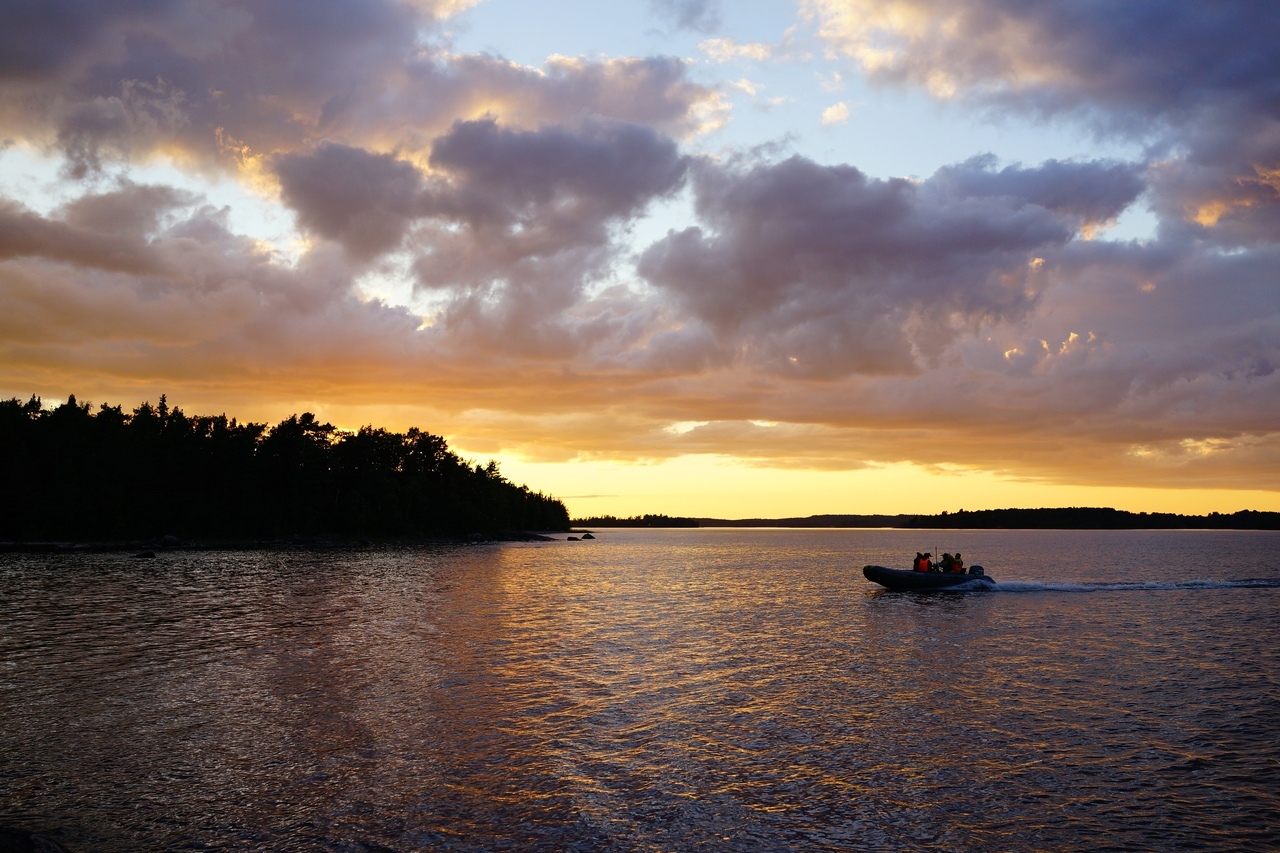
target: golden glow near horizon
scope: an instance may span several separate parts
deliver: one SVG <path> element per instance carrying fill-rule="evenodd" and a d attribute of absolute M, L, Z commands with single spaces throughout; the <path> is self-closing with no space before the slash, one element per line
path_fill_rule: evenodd
<path fill-rule="evenodd" d="M 530 484 L 563 500 L 573 518 L 611 515 L 622 518 L 650 513 L 684 517 L 739 518 L 785 518 L 827 514 L 937 514 L 945 511 L 1048 507 L 1108 507 L 1135 512 L 1164 512 L 1193 515 L 1243 510 L 1280 511 L 1280 492 L 1257 490 L 1199 489 L 1191 490 L 1095 486 L 1075 486 L 1017 481 L 980 471 L 935 472 L 907 463 L 850 471 L 761 469 L 729 458 L 693 456 L 649 464 L 602 462 L 537 463 L 513 459 L 500 460 L 502 474 L 514 482 Z"/>
<path fill-rule="evenodd" d="M 295 400 L 282 409 L 274 402 L 225 406 L 170 395 L 169 403 L 191 415 L 226 414 L 243 422 L 277 423 L 290 415 L 307 411 L 347 432 L 368 425 L 402 432 L 412 426 L 447 437 L 451 449 L 465 461 L 482 465 L 495 460 L 508 480 L 562 500 L 573 518 L 610 515 L 622 518 L 650 513 L 675 516 L 722 518 L 786 518 L 828 514 L 934 514 L 964 510 L 1048 507 L 1108 507 L 1135 512 L 1164 512 L 1192 515 L 1250 510 L 1280 512 L 1280 490 L 1074 484 L 1041 480 L 952 465 L 924 466 L 906 462 L 870 465 L 850 470 L 770 466 L 766 460 L 737 458 L 726 454 L 694 453 L 637 461 L 634 454 L 554 461 L 535 459 L 494 445 L 468 443 L 467 434 L 478 429 L 441 429 L 451 418 L 413 406 L 353 406 L 331 403 L 320 397 Z M 1134 445 L 1126 454 L 1136 460 L 1164 464 L 1172 453 L 1184 458 L 1203 458 L 1232 448 L 1220 441 L 1184 439 L 1165 449 Z M 118 392 L 92 396 L 80 391 L 78 402 L 123 404 L 126 410 L 143 401 L 155 402 L 160 394 Z M 708 426 L 706 422 L 675 422 L 663 432 L 679 437 Z M 777 428 L 776 422 L 758 422 L 761 428 Z M 46 408 L 63 401 L 45 397 Z"/>

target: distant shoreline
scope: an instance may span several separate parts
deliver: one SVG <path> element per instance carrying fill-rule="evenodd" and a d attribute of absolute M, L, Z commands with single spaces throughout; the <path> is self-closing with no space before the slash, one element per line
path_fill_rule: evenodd
<path fill-rule="evenodd" d="M 980 529 L 1113 530 L 1280 530 L 1280 512 L 1244 510 L 1229 514 L 1187 515 L 1168 513 L 1137 513 L 1109 508 L 1004 509 L 917 514 L 878 515 L 832 514 L 773 519 L 759 518 L 737 519 L 673 517 L 662 515 L 648 515 L 622 519 L 607 516 L 571 520 L 574 527 L 661 528 L 692 528 L 696 527 L 747 528 L 773 527 L 798 528 Z"/>

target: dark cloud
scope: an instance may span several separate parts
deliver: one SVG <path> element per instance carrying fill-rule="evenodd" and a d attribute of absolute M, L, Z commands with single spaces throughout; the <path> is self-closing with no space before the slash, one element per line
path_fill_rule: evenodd
<path fill-rule="evenodd" d="M 644 126 L 594 119 L 524 131 L 487 120 L 459 122 L 433 143 L 429 160 L 430 178 L 396 157 L 325 142 L 311 152 L 280 155 L 272 160 L 284 201 L 297 211 L 299 224 L 316 235 L 341 243 L 353 258 L 367 261 L 402 244 L 415 259 L 412 267 L 420 285 L 445 296 L 437 321 L 476 346 L 564 357 L 618 324 L 608 313 L 590 308 L 571 317 L 563 313 L 579 305 L 585 286 L 607 274 L 619 252 L 616 232 L 656 200 L 680 188 L 689 162 L 672 140 Z"/>
<path fill-rule="evenodd" d="M 683 181 L 687 160 L 670 140 L 644 127 L 610 122 L 589 122 L 573 128 L 554 126 L 535 131 L 507 130 L 491 120 L 458 123 L 434 144 L 429 164 L 441 175 L 422 198 L 423 228 L 418 236 L 425 251 L 415 267 L 422 283 L 434 287 L 460 289 L 500 282 L 514 286 L 542 281 L 554 291 L 578 292 L 587 276 L 612 256 L 602 251 L 610 244 L 612 227 L 637 215 L 651 202 L 673 192 Z"/>
<path fill-rule="evenodd" d="M 146 239 L 155 234 L 164 227 L 168 219 L 196 203 L 198 199 L 194 194 L 163 185 L 142 185 L 123 180 L 115 189 L 105 192 L 87 194 L 65 205 L 61 210 L 62 218 L 70 225 L 107 235 L 115 234 Z"/>
<path fill-rule="evenodd" d="M 390 155 L 376 154 L 361 149 L 325 142 L 310 154 L 292 153 L 277 156 L 273 164 L 281 185 L 283 200 L 297 212 L 299 225 L 311 232 L 341 243 L 356 256 L 370 258 L 398 246 L 416 210 L 422 179 L 415 167 Z"/>
<path fill-rule="evenodd" d="M 612 229 L 638 215 L 650 203 L 675 191 L 683 181 L 688 162 L 670 139 L 638 125 L 598 120 L 531 131 L 508 129 L 491 120 L 460 122 L 434 143 L 429 164 L 441 176 L 423 196 L 415 273 L 423 286 L 455 294 L 444 320 L 500 347 L 524 341 L 529 352 L 553 350 L 563 354 L 576 334 L 566 327 L 561 313 L 579 301 L 585 285 L 603 275 L 617 253 Z"/>
<path fill-rule="evenodd" d="M 834 377 L 856 373 L 912 373 L 960 333 L 973 331 L 979 324 L 1019 318 L 1035 304 L 1040 256 L 1066 245 L 1089 221 L 1113 218 L 1137 196 L 1143 186 L 1130 169 L 1108 164 L 1047 164 L 1039 169 L 1008 168 L 997 172 L 984 159 L 945 169 L 924 183 L 871 179 L 851 167 L 825 167 L 795 156 L 787 161 L 739 170 L 703 165 L 695 174 L 696 206 L 702 225 L 669 236 L 644 253 L 639 270 L 651 282 L 678 297 L 691 312 L 719 332 L 724 346 L 740 346 L 765 368 L 785 374 Z"/>
<path fill-rule="evenodd" d="M 28 79 L 55 75 L 67 66 L 84 63 L 87 52 L 90 56 L 99 55 L 118 43 L 121 32 L 142 21 L 162 13 L 172 5 L 164 0 L 124 0 L 108 3 L 87 2 L 83 0 L 41 0 L 41 2 L 11 2 L 0 7 L 0 79 Z"/>
<path fill-rule="evenodd" d="M 602 226 L 606 220 L 635 215 L 654 198 L 672 192 L 683 179 L 687 163 L 672 140 L 640 125 L 594 121 L 571 127 L 551 126 L 533 132 L 502 128 L 495 120 L 460 122 L 434 143 L 429 164 L 454 178 L 449 200 L 437 202 L 477 226 L 493 219 L 505 227 L 517 218 L 532 226 L 543 216 L 575 219 L 581 227 Z"/>
<path fill-rule="evenodd" d="M 36 139 L 53 133 L 68 159 L 68 174 L 81 178 L 112 161 L 148 155 L 157 148 L 179 150 L 213 162 L 226 153 L 242 154 L 246 145 L 258 153 L 306 144 L 327 101 L 368 81 L 382 80 L 415 48 L 415 32 L 431 22 L 414 14 L 410 7 L 385 0 L 358 4 L 329 0 L 312 4 L 285 0 L 261 2 L 94 3 L 61 1 L 51 5 L 65 26 L 31 14 L 15 22 L 12 38 L 31 44 L 22 66 L 0 76 L 0 117 Z M 52 30 L 64 38 L 41 38 Z"/>
<path fill-rule="evenodd" d="M 1199 117 L 1202 110 L 1223 100 L 1251 102 L 1253 110 L 1273 113 L 1280 105 L 1280 58 L 1272 48 L 1280 34 L 1280 22 L 1267 5 L 1244 0 L 1205 4 L 1189 0 L 1135 0 L 1118 5 L 1101 0 L 1076 3 L 1046 3 L 1035 0 L 890 0 L 809 0 L 823 20 L 823 33 L 835 44 L 860 57 L 859 48 L 880 47 L 867 69 L 880 79 L 915 83 L 941 94 L 958 92 L 1044 113 L 1068 110 L 1115 111 L 1106 118 L 1142 135 L 1152 119 L 1175 121 Z"/>
<path fill-rule="evenodd" d="M 169 266 L 153 249 L 146 234 L 156 226 L 162 213 L 180 202 L 179 194 L 166 188 L 129 187 L 118 193 L 87 198 L 68 206 L 66 219 L 47 218 L 12 202 L 0 198 L 0 260 L 15 258 L 40 258 L 82 267 L 143 275 L 164 274 Z"/>
<path fill-rule="evenodd" d="M 702 119 L 694 108 L 715 98 L 711 90 L 688 80 L 686 62 L 661 58 L 594 60 L 554 58 L 542 69 L 526 68 L 493 56 L 459 56 L 432 47 L 426 39 L 437 29 L 437 14 L 429 3 L 268 0 L 264 2 L 78 3 L 61 0 L 47 12 L 8 12 L 10 25 L 0 37 L 21 45 L 0 68 L 0 121 L 22 135 L 43 141 L 53 138 L 67 158 L 67 174 L 78 179 L 161 150 L 232 168 L 256 157 L 309 149 L 321 140 L 378 150 L 426 150 L 432 139 L 459 118 L 492 114 L 525 127 L 594 115 L 647 124 L 678 133 L 690 132 Z"/>
<path fill-rule="evenodd" d="M 1081 227 L 1102 225 L 1117 218 L 1145 189 L 1143 169 L 1135 164 L 1120 163 L 1047 161 L 1033 168 L 1013 165 L 1000 168 L 994 155 L 979 155 L 961 164 L 942 168 L 927 182 L 930 189 L 950 198 L 1007 198 L 1016 203 L 1041 207 Z"/>
<path fill-rule="evenodd" d="M 571 126 L 551 125 L 534 131 L 505 128 L 493 119 L 459 122 L 433 143 L 428 163 L 434 176 L 427 180 L 414 165 L 393 156 L 327 142 L 310 152 L 281 154 L 271 160 L 285 202 L 297 212 L 299 224 L 312 233 L 341 243 L 353 255 L 367 260 L 398 246 L 408 231 L 417 225 L 416 247 L 424 253 L 417 266 L 422 283 L 437 287 L 470 287 L 497 279 L 520 280 L 515 264 L 545 261 L 575 250 L 589 250 L 593 265 L 608 258 L 595 252 L 610 242 L 610 228 L 640 214 L 651 202 L 673 192 L 682 184 L 688 162 L 672 140 L 644 126 L 598 120 L 580 121 Z M 570 280 L 580 285 L 584 271 L 580 269 Z M 562 278 L 570 272 L 561 266 L 556 275 Z"/>

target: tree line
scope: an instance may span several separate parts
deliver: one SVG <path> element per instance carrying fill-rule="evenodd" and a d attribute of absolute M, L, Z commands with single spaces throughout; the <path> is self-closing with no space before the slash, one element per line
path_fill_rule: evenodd
<path fill-rule="evenodd" d="M 623 528 L 694 528 L 699 526 L 698 520 L 692 518 L 678 517 L 671 517 L 660 514 L 645 514 L 645 515 L 620 518 L 610 515 L 595 516 L 581 519 L 576 519 L 572 522 L 577 526 Z"/>
<path fill-rule="evenodd" d="M 987 529 L 1005 528 L 1025 529 L 1280 529 L 1280 513 L 1243 510 L 1229 514 L 1215 512 L 1202 516 L 1157 512 L 1134 512 L 1102 507 L 1070 507 L 1064 508 L 965 510 L 933 516 L 915 516 L 901 526 L 911 528 Z"/>
<path fill-rule="evenodd" d="M 696 519 L 697 525 L 707 527 L 867 528 L 936 529 L 1249 529 L 1280 530 L 1280 512 L 1244 510 L 1228 514 L 1213 512 L 1201 516 L 1154 512 L 1133 512 L 1111 508 L 1087 507 L 1062 508 L 1016 508 L 950 512 L 928 515 L 827 515 L 774 519 L 755 518 L 734 520 L 706 518 Z"/>
<path fill-rule="evenodd" d="M 443 438 L 413 427 L 403 434 L 367 425 L 354 432 L 340 430 L 308 413 L 291 416 L 273 427 L 216 416 L 188 416 L 161 396 L 156 406 L 147 401 L 130 411 L 104 403 L 95 411 L 71 397 L 61 405 L 46 409 L 39 398 L 0 400 L 0 539 L 14 541 L 149 539 L 170 534 L 185 539 L 252 540 L 295 537 L 448 538 L 505 531 L 568 530 L 568 512 L 561 501 L 507 481 L 493 461 L 484 466 L 459 459 Z"/>

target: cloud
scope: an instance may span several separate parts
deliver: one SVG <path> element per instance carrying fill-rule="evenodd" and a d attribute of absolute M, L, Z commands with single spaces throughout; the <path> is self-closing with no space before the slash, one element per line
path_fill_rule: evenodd
<path fill-rule="evenodd" d="M 714 38 L 705 40 L 699 44 L 699 49 L 713 62 L 721 64 L 738 59 L 760 62 L 766 61 L 773 56 L 774 50 L 772 46 L 761 43 L 739 43 L 729 38 Z"/>
<path fill-rule="evenodd" d="M 1132 164 L 1113 162 L 1077 162 L 1049 160 L 1032 169 L 1013 164 L 997 170 L 998 163 L 994 155 L 979 155 L 963 163 L 941 168 L 928 183 L 951 197 L 976 197 L 1020 199 L 1072 220 L 1079 229 L 1095 227 L 1117 218 L 1146 188 L 1142 169 Z"/>
<path fill-rule="evenodd" d="M 46 218 L 13 202 L 0 199 L 0 260 L 15 258 L 41 258 L 109 271 L 145 275 L 162 273 L 167 267 L 166 261 L 153 250 L 147 238 L 163 213 L 182 202 L 183 195 L 169 188 L 125 185 L 121 190 L 103 195 L 87 196 L 68 206 L 62 218 Z"/>
<path fill-rule="evenodd" d="M 460 121 L 433 142 L 425 176 L 416 166 L 391 156 L 326 142 L 307 154 L 282 155 L 273 161 L 285 201 L 297 211 L 299 223 L 315 235 L 341 244 L 352 259 L 367 262 L 392 249 L 403 249 L 420 289 L 433 295 L 433 324 L 457 346 L 485 348 L 532 357 L 568 357 L 611 324 L 608 310 L 582 303 L 586 286 L 605 278 L 620 251 L 615 230 L 639 216 L 649 204 L 678 190 L 689 164 L 672 140 L 644 126 L 596 119 L 529 130 L 505 127 L 494 120 Z"/>
<path fill-rule="evenodd" d="M 997 173 L 985 159 L 946 169 L 920 185 L 904 180 L 875 180 L 850 167 L 825 167 L 795 156 L 781 163 L 722 168 L 705 162 L 695 173 L 695 206 L 702 224 L 668 236 L 644 252 L 638 270 L 716 332 L 724 349 L 741 352 L 761 369 L 782 375 L 834 378 L 854 374 L 913 374 L 957 336 L 986 323 L 1022 317 L 1035 304 L 1038 289 L 1036 258 L 1066 245 L 1089 221 L 1116 216 L 1141 191 L 1142 185 L 1127 168 L 1108 164 L 1048 164 L 1038 169 L 1007 168 Z"/>
<path fill-rule="evenodd" d="M 36 79 L 56 74 L 60 68 L 99 57 L 118 47 L 122 31 L 132 24 L 162 12 L 167 4 L 158 0 L 123 0 L 119 3 L 103 4 L 70 0 L 54 0 L 50 2 L 24 6 L 10 5 L 4 10 L 0 28 L 0 77 L 8 79 Z"/>
<path fill-rule="evenodd" d="M 676 27 L 702 32 L 710 32 L 720 25 L 720 0 L 649 0 L 649 5 L 659 15 L 670 20 Z"/>
<path fill-rule="evenodd" d="M 675 233 L 655 244 L 640 262 L 653 291 L 621 284 L 589 289 L 589 272 L 618 252 L 607 227 L 586 227 L 592 215 L 623 224 L 645 200 L 672 188 L 689 167 L 669 139 L 632 127 L 611 125 L 526 131 L 476 121 L 441 136 L 428 176 L 419 172 L 409 201 L 381 201 L 404 164 L 369 152 L 320 148 L 306 168 L 356 166 L 372 177 L 369 208 L 407 214 L 402 251 L 415 251 L 449 306 L 430 327 L 410 311 L 357 297 L 353 282 L 365 262 L 336 244 L 363 234 L 343 219 L 324 220 L 327 197 L 309 215 L 332 233 L 291 266 L 228 228 L 224 212 L 169 188 L 128 184 L 78 198 L 48 216 L 6 206 L 5 257 L 0 260 L 0 358 L 11 393 L 56 387 L 124 400 L 182 387 L 188 407 L 243 401 L 242 417 L 284 401 L 366 407 L 397 399 L 421 422 L 479 444 L 544 458 L 662 458 L 688 453 L 734 454 L 764 465 L 836 469 L 904 459 L 927 465 L 962 464 L 1052 480 L 1266 487 L 1280 471 L 1274 428 L 1280 412 L 1280 312 L 1272 308 L 1276 249 L 1227 254 L 1187 241 L 1134 244 L 1079 240 L 1082 222 L 1111 215 L 1138 186 L 1124 169 L 1108 163 L 1004 167 L 983 159 L 947 168 L 922 182 L 886 181 L 797 158 L 777 163 L 696 164 L 693 186 L 701 231 Z M 617 168 L 607 153 L 615 144 L 642 161 L 604 186 L 588 176 Z M 566 225 L 533 239 L 519 222 L 560 212 Z M 667 429 L 680 421 L 706 424 L 683 432 Z"/>
<path fill-rule="evenodd" d="M 837 102 L 824 110 L 822 114 L 822 124 L 828 126 L 847 123 L 850 115 L 850 111 L 847 102 Z"/>
<path fill-rule="evenodd" d="M 422 199 L 423 222 L 419 231 L 414 271 L 421 286 L 453 295 L 441 322 L 482 337 L 488 345 L 504 347 L 523 340 L 529 351 L 563 350 L 577 333 L 560 313 L 577 305 L 588 282 L 602 278 L 617 251 L 611 228 L 634 218 L 654 200 L 672 194 L 683 182 L 688 162 L 671 140 L 639 125 L 597 121 L 525 131 L 504 128 L 492 120 L 458 123 L 434 143 L 429 163 L 439 177 Z"/>
<path fill-rule="evenodd" d="M 1140 113 L 1128 119 L 1136 125 L 1153 117 L 1190 116 L 1224 94 L 1266 102 L 1280 62 L 1270 49 L 1280 25 L 1267 9 L 1252 3 L 1223 3 L 1211 9 L 1187 0 L 1141 0 L 1120 5 L 1043 4 L 1021 0 L 889 0 L 804 0 L 803 6 L 832 48 L 854 59 L 875 76 L 930 88 L 945 76 L 956 89 L 1025 109 L 1045 111 L 1113 109 Z"/>
<path fill-rule="evenodd" d="M 687 165 L 670 134 L 687 135 L 716 122 L 722 106 L 714 90 L 688 80 L 686 62 L 662 57 L 599 59 L 553 57 L 541 68 L 524 67 L 495 56 L 453 54 L 428 42 L 441 16 L 458 10 L 459 3 L 303 4 L 276 0 L 264 3 L 62 3 L 5 20 L 4 35 L 17 47 L 0 67 L 0 115 L 7 137 L 63 151 L 69 179 L 100 183 L 102 175 L 161 154 L 194 174 L 234 170 L 291 208 L 313 242 L 295 267 L 228 229 L 226 213 L 179 194 L 160 212 L 163 187 L 87 196 L 50 217 L 5 200 L 0 255 L 9 318 L 28 317 L 24 334 L 65 323 L 57 340 L 79 342 L 59 355 L 28 342 L 5 361 L 9 377 L 45 361 L 93 376 L 137 377 L 142 369 L 190 379 L 199 358 L 208 360 L 207 376 L 244 390 L 290 383 L 320 364 L 348 364 L 374 388 L 391 375 L 405 381 L 432 363 L 431 376 L 468 375 L 456 388 L 483 387 L 492 344 L 503 382 L 524 380 L 508 359 L 595 350 L 616 358 L 618 344 L 650 334 L 641 319 L 655 314 L 625 298 L 583 299 L 584 288 L 607 279 L 620 250 L 615 238 L 650 203 L 679 187 Z M 429 318 L 360 298 L 354 280 L 399 249 L 439 311 Z M 152 194 L 155 215 L 144 215 L 140 196 Z M 339 341 L 351 348 L 344 361 L 335 350 Z"/>
<path fill-rule="evenodd" d="M 391 250 L 399 244 L 415 211 L 422 177 L 413 165 L 386 154 L 375 154 L 362 149 L 323 142 L 312 154 L 288 153 L 275 157 L 274 168 L 280 182 L 283 200 L 298 213 L 298 222 L 304 228 L 323 237 L 340 242 L 356 256 L 369 258 Z"/>
<path fill-rule="evenodd" d="M 153 188 L 128 188 L 114 195 L 91 197 L 70 205 L 63 218 L 27 217 L 61 238 L 54 247 L 39 244 L 0 264 L 0 356 L 11 385 L 27 380 L 40 387 L 64 372 L 88 384 L 118 387 L 156 382 L 235 389 L 237 395 L 306 388 L 340 387 L 366 380 L 376 383 L 405 370 L 398 357 L 420 321 L 403 310 L 357 299 L 352 288 L 352 269 L 324 248 L 307 253 L 296 267 L 286 266 L 254 242 L 227 229 L 224 213 L 193 198 L 165 199 L 163 218 L 145 214 L 158 203 L 146 197 Z M 124 264 L 98 251 L 102 245 L 135 247 L 139 260 Z M 113 223 L 103 216 L 110 209 L 133 206 L 134 212 Z"/>
<path fill-rule="evenodd" d="M 472 223 L 501 207 L 498 217 L 505 221 L 517 210 L 528 207 L 556 207 L 558 213 L 598 224 L 610 218 L 634 215 L 653 197 L 671 192 L 682 179 L 687 162 L 670 139 L 640 125 L 591 120 L 573 127 L 550 126 L 534 131 L 506 129 L 491 119 L 458 123 L 432 145 L 430 166 L 460 179 L 470 191 L 484 195 L 478 206 L 463 213 Z"/>
<path fill-rule="evenodd" d="M 693 134 L 722 120 L 718 94 L 688 79 L 684 61 L 662 57 L 592 60 L 555 56 L 540 70 L 486 55 L 455 55 L 426 41 L 458 3 L 403 3 L 381 0 L 354 5 L 337 0 L 204 3 L 199 2 L 102 4 L 62 0 L 26 14 L 11 10 L 0 28 L 13 50 L 0 65 L 0 120 L 13 137 L 55 147 L 65 155 L 69 176 L 79 179 L 162 152 L 212 170 L 260 169 L 263 158 L 309 149 L 325 141 L 377 151 L 422 151 L 457 119 L 490 115 L 526 127 L 593 116 L 646 124 L 677 134 Z"/>
<path fill-rule="evenodd" d="M 1274 176 L 1280 172 L 1280 106 L 1273 81 L 1280 78 L 1280 54 L 1273 48 L 1280 35 L 1280 18 L 1264 5 L 1244 2 L 1207 5 L 1190 1 L 1143 0 L 1121 4 L 1047 4 L 1013 0 L 891 0 L 805 0 L 803 6 L 832 50 L 853 60 L 876 81 L 924 88 L 939 97 L 964 100 L 1000 112 L 1043 118 L 1070 118 L 1087 122 L 1099 132 L 1147 143 L 1162 161 L 1152 179 L 1152 201 L 1166 223 L 1182 222 L 1202 238 L 1239 246 L 1274 238 L 1280 200 Z"/>
<path fill-rule="evenodd" d="M 833 93 L 839 92 L 844 88 L 845 82 L 843 74 L 836 70 L 828 75 L 820 74 L 816 75 L 820 87 L 824 92 Z"/>

